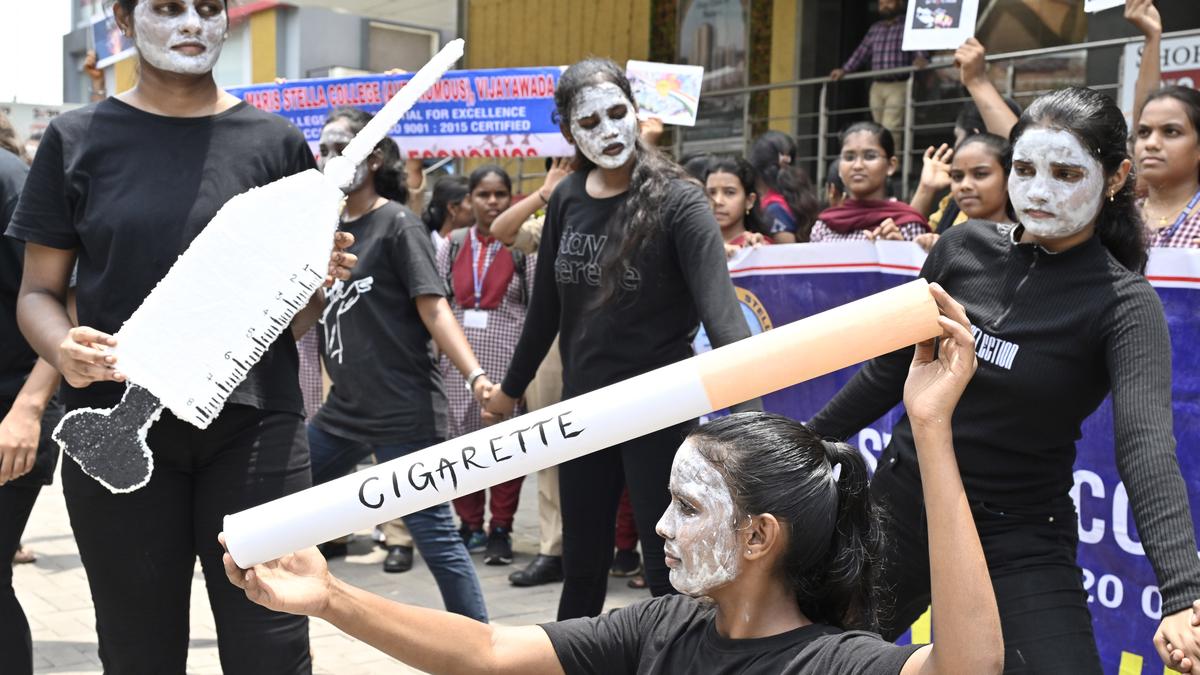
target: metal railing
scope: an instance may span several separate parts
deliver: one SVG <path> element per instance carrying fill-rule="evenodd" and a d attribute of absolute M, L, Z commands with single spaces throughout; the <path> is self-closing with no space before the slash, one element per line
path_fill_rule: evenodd
<path fill-rule="evenodd" d="M 802 144 L 816 147 L 815 154 L 801 154 L 796 160 L 809 168 L 818 187 L 823 184 L 830 159 L 829 142 L 843 125 L 831 125 L 831 118 L 869 114 L 870 108 L 830 109 L 829 104 L 832 80 L 827 76 L 704 92 L 703 98 L 710 101 L 726 97 L 745 96 L 740 144 L 744 154 L 749 148 L 755 127 L 779 120 L 794 122 L 799 133 L 802 123 L 810 129 L 815 119 L 816 132 L 792 134 Z M 914 97 L 914 73 L 925 73 L 954 68 L 952 59 L 939 59 L 922 69 L 908 67 L 845 74 L 838 82 L 870 81 L 880 77 L 907 76 L 903 134 L 900 140 L 901 152 L 902 197 L 908 199 L 914 160 L 923 153 L 923 148 L 914 147 L 916 134 L 949 130 L 954 122 L 918 124 L 919 112 L 934 106 L 958 105 L 970 100 L 969 96 L 920 101 Z M 1122 48 L 1128 44 L 1143 41 L 1142 37 L 1118 38 L 988 55 L 986 59 L 989 65 L 1001 64 L 1005 66 L 1004 78 L 997 89 L 1015 99 L 1029 99 L 1052 90 L 1044 88 L 1020 90 L 1016 88 L 1018 68 L 1056 57 L 1079 56 L 1086 66 L 1087 56 L 1097 50 Z M 785 117 L 752 117 L 750 97 L 754 93 L 793 90 L 798 104 L 805 90 L 816 88 L 816 111 L 796 113 Z M 675 133 L 674 154 L 681 158 L 692 147 L 713 146 L 713 141 L 690 142 L 685 139 L 686 133 Z M 1123 69 L 1118 67 L 1114 81 L 1087 84 L 1092 88 L 1103 91 L 1120 89 Z M 1163 40 L 1200 35 L 1200 28 L 1163 34 Z M 738 138 L 723 138 L 726 146 L 736 145 Z M 702 118 L 697 128 L 704 127 Z"/>

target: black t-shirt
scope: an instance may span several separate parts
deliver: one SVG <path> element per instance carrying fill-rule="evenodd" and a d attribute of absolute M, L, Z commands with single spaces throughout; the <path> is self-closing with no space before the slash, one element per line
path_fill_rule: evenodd
<path fill-rule="evenodd" d="M 928 256 L 920 276 L 942 285 L 964 308 L 973 328 L 979 366 L 952 415 L 954 445 L 967 497 L 1013 511 L 1046 514 L 1061 506 L 1070 513 L 1075 443 L 1081 436 L 1081 425 L 1111 391 L 1113 402 L 1113 433 L 1117 467 L 1127 489 L 1138 531 L 1162 590 L 1164 615 L 1186 608 L 1200 595 L 1200 572 L 1186 486 L 1179 470 L 1172 420 L 1170 335 L 1160 298 L 1145 277 L 1123 267 L 1096 237 L 1058 254 L 1031 243 L 1019 243 L 1021 231 L 1012 225 L 970 220 L 946 231 Z M 870 360 L 809 424 L 821 434 L 846 439 L 900 402 L 912 354 L 912 347 Z M 905 416 L 895 425 L 887 451 L 917 465 L 917 453 L 910 420 Z"/>
<path fill-rule="evenodd" d="M 316 166 L 302 134 L 286 120 L 241 103 L 218 115 L 195 118 L 164 117 L 139 110 L 112 97 L 99 103 L 57 116 L 45 132 L 7 235 L 30 243 L 77 251 L 77 304 L 80 324 L 115 334 L 225 202 L 240 193 Z M 228 402 L 275 410 L 301 413 L 302 401 L 297 381 L 298 359 L 293 337 L 285 330 L 231 395 Z M 65 385 L 61 392 L 67 407 L 109 407 L 118 403 L 124 386 L 104 381 L 79 390 Z M 231 251 L 253 265 L 255 251 Z"/>
<path fill-rule="evenodd" d="M 919 646 L 898 646 L 885 642 L 878 635 L 860 631 L 845 631 L 826 625 L 814 624 L 766 638 L 736 640 L 722 637 L 716 630 L 715 604 L 687 596 L 673 595 L 644 600 L 594 618 L 581 618 L 542 625 L 567 675 L 636 673 L 640 675 L 665 675 L 679 673 L 733 674 L 752 673 L 825 675 L 835 673 L 853 673 L 857 675 L 896 675 Z"/>
<path fill-rule="evenodd" d="M 715 348 L 750 336 L 728 274 L 722 239 L 707 199 L 699 188 L 680 179 L 673 182 L 659 207 L 664 215 L 663 228 L 628 267 L 621 282 L 622 294 L 598 308 L 606 247 L 619 246 L 612 217 L 629 193 L 596 200 L 586 193 L 587 172 L 578 172 L 566 178 L 553 193 L 548 209 L 538 255 L 535 282 L 524 329 L 503 383 L 503 391 L 518 398 L 528 386 L 555 337 L 561 332 L 560 346 L 563 364 L 563 398 L 579 395 L 692 356 L 691 337 L 702 320 Z"/>
<path fill-rule="evenodd" d="M 0 399 L 12 399 L 19 392 L 36 361 L 37 357 L 20 332 L 16 318 L 16 303 L 22 274 L 23 256 L 22 243 L 5 237 L 0 243 L 0 346 Z M 13 216 L 29 168 L 14 154 L 0 149 L 0 227 L 6 226 Z"/>
<path fill-rule="evenodd" d="M 327 302 L 320 328 L 323 361 L 333 383 L 328 398 L 312 421 L 319 428 L 335 435 L 372 444 L 390 444 L 446 437 L 447 399 L 432 348 L 431 337 L 420 318 L 414 300 L 421 295 L 445 296 L 445 285 L 436 268 L 434 248 L 425 225 L 411 211 L 395 202 L 391 202 L 340 228 L 354 235 L 356 243 L 348 250 L 359 258 L 349 281 L 337 281 L 327 293 Z"/>

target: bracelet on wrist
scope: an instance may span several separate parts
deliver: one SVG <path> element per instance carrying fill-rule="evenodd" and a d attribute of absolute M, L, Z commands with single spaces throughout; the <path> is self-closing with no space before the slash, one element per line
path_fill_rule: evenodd
<path fill-rule="evenodd" d="M 544 204 L 548 204 L 548 199 L 545 195 L 542 189 L 537 190 L 537 194 Z"/>
<path fill-rule="evenodd" d="M 473 393 L 474 391 L 474 385 L 479 378 L 485 376 L 486 373 L 482 367 L 478 367 L 466 376 L 466 386 L 467 390 Z"/>

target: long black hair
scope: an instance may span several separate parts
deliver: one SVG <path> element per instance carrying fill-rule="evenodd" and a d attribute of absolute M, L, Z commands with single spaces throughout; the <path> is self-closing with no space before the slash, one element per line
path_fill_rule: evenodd
<path fill-rule="evenodd" d="M 601 290 L 596 305 L 601 306 L 613 300 L 619 295 L 628 270 L 635 267 L 643 249 L 659 235 L 664 225 L 663 209 L 674 182 L 688 179 L 684 170 L 652 146 L 646 145 L 639 137 L 635 143 L 634 164 L 627 197 L 615 212 L 611 221 L 612 238 L 620 244 L 608 247 L 601 264 Z M 631 103 L 634 99 L 631 86 L 622 68 L 609 59 L 592 57 L 579 61 L 566 69 L 558 81 L 555 93 L 556 116 L 564 133 L 568 134 L 575 97 L 584 88 L 605 83 L 615 84 Z M 596 165 L 577 149 L 574 161 L 576 171 L 585 173 Z M 626 114 L 636 114 L 633 109 Z"/>
<path fill-rule="evenodd" d="M 421 216 L 422 219 L 430 230 L 436 232 L 441 230 L 449 213 L 448 205 L 454 203 L 461 203 L 469 194 L 467 177 L 447 175 L 440 178 L 435 183 L 429 200 Z"/>
<path fill-rule="evenodd" d="M 688 436 L 695 449 L 725 477 L 740 518 L 770 513 L 780 522 L 788 536 L 782 571 L 807 619 L 847 629 L 878 630 L 881 609 L 877 591 L 884 542 L 879 509 L 870 496 L 868 468 L 858 450 L 846 444 L 824 440 L 806 425 L 776 414 L 751 412 L 728 415 L 699 427 Z"/>
<path fill-rule="evenodd" d="M 403 162 L 398 146 L 390 137 L 384 137 L 373 149 L 381 154 L 382 161 L 374 176 L 374 186 L 377 193 L 387 199 L 403 204 L 407 202 L 409 194 L 405 179 Z M 341 107 L 330 112 L 325 121 L 323 126 L 339 120 L 346 120 L 352 133 L 357 134 L 372 119 L 373 115 L 355 107 Z"/>
<path fill-rule="evenodd" d="M 1067 131 L 1076 137 L 1101 165 L 1107 179 L 1118 171 L 1123 162 L 1130 159 L 1128 147 L 1128 129 L 1123 113 L 1111 99 L 1091 89 L 1070 86 L 1037 98 L 1022 115 L 1010 133 L 1010 144 L 1014 146 L 1023 133 L 1030 128 L 1047 128 Z M 1105 195 L 1095 225 L 1095 230 L 1102 243 L 1121 265 L 1140 274 L 1145 268 L 1147 256 L 1142 217 L 1135 204 L 1134 179 L 1131 171 L 1123 184 L 1109 196 Z"/>
<path fill-rule="evenodd" d="M 747 197 L 751 194 L 757 194 L 756 182 L 757 174 L 754 168 L 746 160 L 739 158 L 724 157 L 712 159 L 707 165 L 703 180 L 706 184 L 708 176 L 714 173 L 724 173 L 733 175 L 738 179 Z M 744 226 L 748 231 L 765 234 L 762 220 L 759 216 L 758 199 L 756 199 L 755 205 L 744 216 Z"/>
<path fill-rule="evenodd" d="M 1146 105 L 1153 101 L 1170 98 L 1177 101 L 1181 104 L 1200 142 L 1200 91 L 1177 85 L 1170 85 L 1160 89 L 1149 96 L 1138 113 L 1144 112 Z M 1198 175 L 1200 175 L 1200 167 L 1198 167 Z"/>
<path fill-rule="evenodd" d="M 807 242 L 820 207 L 815 188 L 807 172 L 797 165 L 797 146 L 792 136 L 771 129 L 755 139 L 748 154 L 747 159 L 765 185 L 774 191 L 780 193 L 791 210 L 796 222 L 796 234 L 798 241 Z M 789 157 L 789 162 L 781 165 L 780 156 Z"/>

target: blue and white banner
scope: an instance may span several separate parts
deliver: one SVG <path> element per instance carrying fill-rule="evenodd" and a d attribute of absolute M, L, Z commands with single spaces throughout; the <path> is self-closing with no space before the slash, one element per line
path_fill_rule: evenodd
<path fill-rule="evenodd" d="M 450 71 L 436 83 L 392 130 L 390 136 L 396 140 L 405 158 L 488 157 L 494 158 L 568 156 L 574 154 L 554 119 L 554 90 L 562 68 L 556 67 Z M 303 132 L 315 154 L 324 120 L 333 109 L 350 106 L 374 113 L 410 80 L 412 73 L 392 75 L 375 74 L 345 78 L 312 79 L 234 88 L 230 92 L 260 109 L 286 117 Z"/>
<path fill-rule="evenodd" d="M 1126 491 L 1115 468 L 1111 411 L 1107 401 L 1084 425 L 1076 462 L 1074 496 L 1080 515 L 1079 559 L 1105 673 L 1127 675 L 1164 672 L 1151 641 L 1160 619 L 1161 600 L 1154 575 L 1134 526 Z M 919 272 L 924 256 L 916 245 L 906 242 L 773 245 L 746 251 L 731 262 L 730 269 L 745 314 L 755 333 L 796 320 L 908 281 Z M 1147 275 L 1163 301 L 1172 337 L 1174 422 L 1179 458 L 1194 515 L 1200 511 L 1200 389 L 1200 294 L 1200 250 L 1158 249 L 1153 250 Z M 800 419 L 810 419 L 848 380 L 857 366 L 764 397 L 764 408 Z M 853 438 L 872 464 L 887 443 L 891 429 L 901 413 L 899 407 Z M 928 614 L 912 628 L 913 641 L 929 641 Z"/>

